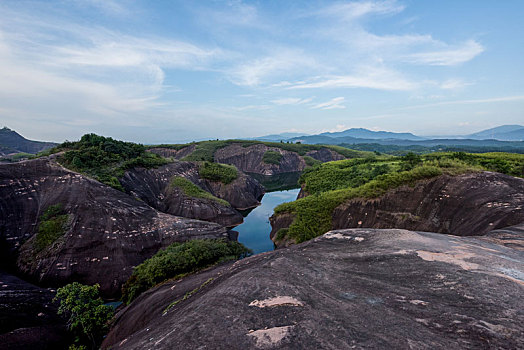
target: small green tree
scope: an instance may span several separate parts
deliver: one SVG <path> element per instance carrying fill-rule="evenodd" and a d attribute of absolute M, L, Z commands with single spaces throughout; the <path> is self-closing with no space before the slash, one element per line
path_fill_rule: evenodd
<path fill-rule="evenodd" d="M 101 342 L 102 338 L 108 331 L 108 321 L 113 317 L 113 311 L 112 307 L 105 305 L 99 295 L 99 284 L 91 286 L 81 284 L 76 281 L 57 290 L 55 300 L 60 300 L 60 305 L 58 310 L 58 314 L 65 314 L 69 315 L 68 324 L 68 328 L 75 336 L 75 343 L 80 344 L 85 344 L 94 349 Z"/>

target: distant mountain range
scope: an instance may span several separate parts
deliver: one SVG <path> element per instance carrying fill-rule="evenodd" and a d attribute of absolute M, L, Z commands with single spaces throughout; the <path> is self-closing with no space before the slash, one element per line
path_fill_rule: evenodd
<path fill-rule="evenodd" d="M 353 128 L 338 132 L 326 132 L 314 135 L 290 133 L 275 134 L 254 138 L 253 139 L 264 141 L 282 141 L 299 142 L 313 144 L 325 143 L 328 144 L 339 144 L 343 143 L 352 144 L 370 143 L 404 145 L 414 145 L 418 144 L 425 145 L 447 144 L 468 145 L 478 144 L 495 145 L 500 141 L 524 141 L 524 126 L 520 125 L 505 125 L 466 135 L 461 135 L 452 137 L 446 136 L 442 136 L 424 137 L 415 135 L 411 133 L 400 133 L 384 131 L 374 131 L 362 128 Z M 482 141 L 481 143 L 475 141 Z"/>
<path fill-rule="evenodd" d="M 25 138 L 13 130 L 5 127 L 0 130 L 0 156 L 2 156 L 19 153 L 26 153 L 35 154 L 46 149 L 51 148 L 57 145 L 56 143 L 48 142 L 35 141 L 29 140 Z"/>

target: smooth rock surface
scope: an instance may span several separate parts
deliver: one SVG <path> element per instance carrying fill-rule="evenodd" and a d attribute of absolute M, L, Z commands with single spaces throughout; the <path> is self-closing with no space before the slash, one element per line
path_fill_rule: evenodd
<path fill-rule="evenodd" d="M 475 349 L 482 348 L 515 349 L 524 347 L 524 255 L 522 251 L 474 237 L 459 237 L 434 233 L 424 233 L 401 230 L 350 229 L 330 232 L 314 240 L 288 248 L 257 255 L 176 281 L 170 281 L 148 291 L 119 313 L 111 331 L 103 344 L 103 348 L 122 349 L 367 349 L 373 348 L 392 349 Z"/>
<path fill-rule="evenodd" d="M 0 271 L 0 348 L 5 349 L 59 349 L 66 348 L 70 339 L 66 327 L 66 319 L 57 315 L 57 304 L 52 302 L 54 295 L 53 291 L 35 286 L 3 271 Z"/>
<path fill-rule="evenodd" d="M 131 274 L 132 268 L 173 242 L 199 238 L 210 238 L 229 237 L 227 230 L 218 224 L 179 217 L 159 212 L 141 201 L 80 174 L 65 169 L 49 159 L 37 159 L 20 163 L 0 165 L 0 242 L 11 256 L 11 260 L 17 258 L 18 270 L 40 284 L 58 286 L 74 281 L 90 284 L 99 283 L 104 297 L 118 297 L 121 285 Z M 63 236 L 41 252 L 35 254 L 33 246 L 41 214 L 50 206 L 61 203 L 69 217 L 68 228 Z"/>

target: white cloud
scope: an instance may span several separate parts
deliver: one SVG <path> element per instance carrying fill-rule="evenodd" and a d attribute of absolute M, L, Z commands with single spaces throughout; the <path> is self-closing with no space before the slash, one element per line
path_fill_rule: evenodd
<path fill-rule="evenodd" d="M 362 67 L 359 72 L 352 75 L 336 76 L 328 77 L 311 82 L 305 83 L 299 83 L 288 87 L 289 89 L 293 89 L 334 88 L 366 88 L 382 90 L 412 90 L 418 87 L 417 83 L 408 80 L 395 71 L 384 68 L 368 67 Z"/>
<path fill-rule="evenodd" d="M 469 61 L 484 51 L 484 47 L 474 40 L 470 40 L 458 47 L 446 47 L 442 49 L 424 52 L 419 52 L 410 54 L 405 57 L 406 61 L 411 63 L 418 64 L 440 66 L 451 66 L 460 64 Z"/>
<path fill-rule="evenodd" d="M 317 66 L 316 61 L 299 51 L 288 50 L 276 54 L 248 61 L 237 66 L 227 72 L 230 76 L 233 83 L 242 86 L 248 86 L 252 87 L 260 85 L 277 76 L 280 77 L 295 74 L 311 68 Z"/>
<path fill-rule="evenodd" d="M 273 103 L 277 105 L 298 105 L 307 103 L 312 101 L 312 98 L 308 98 L 304 99 L 300 98 L 280 98 L 282 99 L 277 99 L 270 101 Z"/>
<path fill-rule="evenodd" d="M 320 103 L 315 105 L 310 108 L 315 109 L 323 109 L 327 110 L 334 109 L 343 109 L 347 108 L 342 104 L 346 98 L 342 97 L 336 97 L 326 102 Z"/>
<path fill-rule="evenodd" d="M 440 88 L 442 89 L 449 90 L 454 90 L 461 89 L 465 87 L 474 84 L 472 83 L 466 82 L 460 79 L 448 79 L 440 84 Z"/>
<path fill-rule="evenodd" d="M 388 14 L 394 14 L 403 11 L 404 6 L 399 4 L 395 1 L 364 1 L 360 2 L 355 2 L 339 3 L 328 6 L 322 10 L 317 12 L 316 14 L 333 16 L 338 17 L 344 20 L 354 20 L 367 15 Z"/>

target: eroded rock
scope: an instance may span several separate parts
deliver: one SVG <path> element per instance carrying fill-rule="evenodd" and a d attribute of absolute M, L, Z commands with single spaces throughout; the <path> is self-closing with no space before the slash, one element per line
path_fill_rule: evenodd
<path fill-rule="evenodd" d="M 131 274 L 133 267 L 154 254 L 160 249 L 176 241 L 184 241 L 189 239 L 229 237 L 227 230 L 218 224 L 179 217 L 162 213 L 139 200 L 82 175 L 65 169 L 48 159 L 38 159 L 14 164 L 0 165 L 0 234 L 13 259 L 17 258 L 17 268 L 31 279 L 45 285 L 61 285 L 74 281 L 90 284 L 100 283 L 103 297 L 118 297 L 121 285 Z M 68 224 L 61 237 L 41 251 L 35 249 L 35 235 L 38 229 L 39 218 L 48 206 L 60 204 L 69 216 Z"/>
<path fill-rule="evenodd" d="M 169 349 L 175 346 L 182 348 L 237 349 L 290 349 L 411 348 L 492 348 L 511 349 L 524 347 L 524 322 L 522 292 L 524 255 L 522 251 L 474 237 L 462 237 L 402 230 L 350 229 L 333 231 L 309 242 L 251 257 L 153 288 L 119 313 L 102 347 L 116 349 Z M 201 289 L 164 312 L 171 303 L 197 288 Z M 434 256 L 448 256 L 442 260 Z"/>

